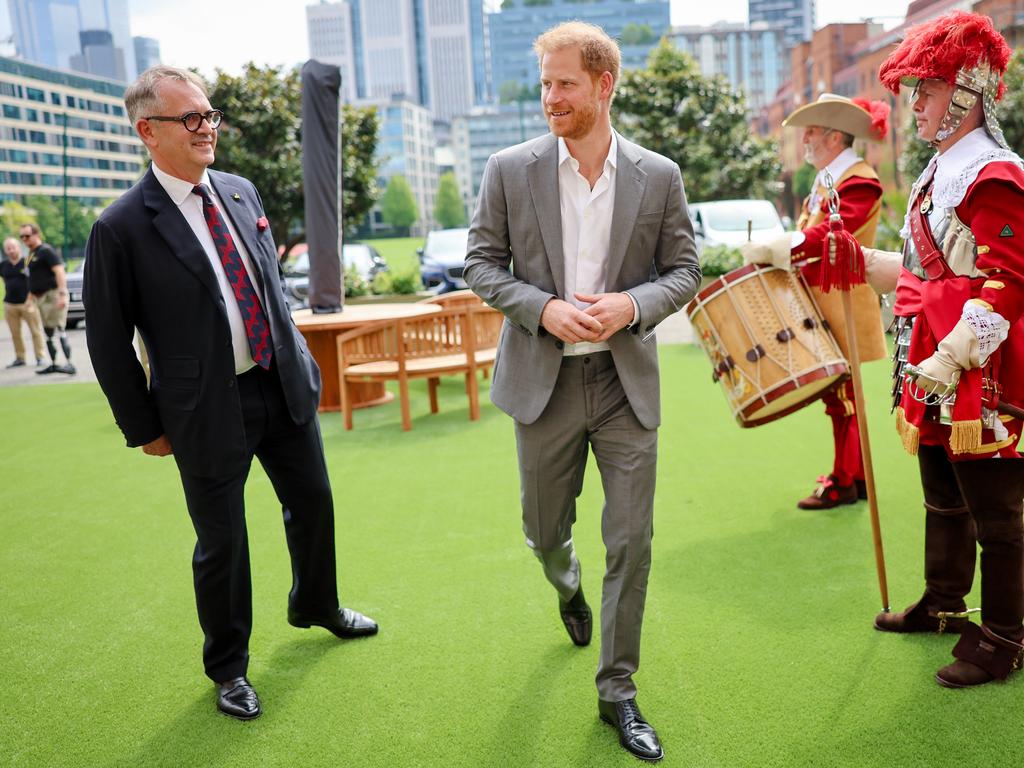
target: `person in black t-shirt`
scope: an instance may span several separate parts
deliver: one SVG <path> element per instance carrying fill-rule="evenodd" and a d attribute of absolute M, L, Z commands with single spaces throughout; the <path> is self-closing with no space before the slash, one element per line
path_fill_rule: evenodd
<path fill-rule="evenodd" d="M 45 367 L 42 325 L 34 301 L 29 299 L 27 269 L 17 240 L 11 237 L 4 240 L 3 247 L 5 259 L 0 260 L 0 276 L 4 283 L 5 290 L 3 302 L 4 315 L 7 321 L 15 349 L 15 360 L 6 366 L 9 369 L 26 365 L 26 352 L 21 330 L 22 320 L 28 325 L 32 337 L 37 367 Z"/>
<path fill-rule="evenodd" d="M 59 373 L 73 374 L 77 372 L 71 362 L 71 349 L 65 329 L 68 310 L 68 296 L 65 266 L 59 254 L 49 245 L 43 242 L 39 226 L 27 222 L 20 227 L 20 237 L 30 250 L 28 260 L 29 290 L 35 298 L 46 337 L 46 345 L 49 352 L 51 363 L 48 367 L 38 370 L 39 374 Z M 65 365 L 58 367 L 56 346 L 54 342 L 55 333 L 58 337 L 65 359 Z"/>

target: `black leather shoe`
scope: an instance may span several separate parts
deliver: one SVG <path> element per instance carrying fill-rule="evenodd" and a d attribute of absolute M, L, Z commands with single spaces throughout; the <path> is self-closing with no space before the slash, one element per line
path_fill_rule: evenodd
<path fill-rule="evenodd" d="M 583 593 L 581 586 L 574 597 L 567 603 L 559 602 L 559 610 L 562 621 L 573 643 L 577 646 L 583 647 L 590 643 L 592 635 L 592 611 L 586 602 Z"/>
<path fill-rule="evenodd" d="M 262 712 L 258 697 L 254 689 L 245 677 L 240 677 L 218 684 L 218 694 L 217 707 L 223 714 L 242 720 L 250 720 L 259 716 Z"/>
<path fill-rule="evenodd" d="M 43 368 L 37 369 L 36 372 L 39 375 L 46 375 L 54 373 L 58 373 L 59 369 L 56 365 L 51 363 L 50 365 Z"/>
<path fill-rule="evenodd" d="M 599 700 L 599 713 L 601 720 L 615 727 L 619 733 L 619 740 L 622 747 L 635 756 L 643 760 L 653 762 L 661 760 L 664 756 L 664 752 L 655 730 L 642 716 L 634 698 L 615 702 Z"/>
<path fill-rule="evenodd" d="M 339 607 L 334 614 L 323 617 L 308 616 L 289 609 L 288 614 L 288 622 L 293 626 L 301 628 L 308 628 L 312 626 L 318 626 L 327 629 L 340 638 L 349 639 L 373 635 L 378 632 L 378 626 L 375 621 L 354 610 Z"/>

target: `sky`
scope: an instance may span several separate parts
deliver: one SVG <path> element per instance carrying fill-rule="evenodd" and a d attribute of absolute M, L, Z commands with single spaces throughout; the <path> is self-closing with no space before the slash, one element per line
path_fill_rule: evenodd
<path fill-rule="evenodd" d="M 131 34 L 152 37 L 160 41 L 162 57 L 165 63 L 178 66 L 195 66 L 209 76 L 218 68 L 237 74 L 245 62 L 253 60 L 259 64 L 294 65 L 308 58 L 305 16 L 305 0 L 131 0 Z M 908 1 L 901 0 L 817 0 L 817 22 L 819 27 L 829 23 L 862 21 L 865 17 L 875 17 L 887 26 L 894 26 L 902 21 Z M 746 22 L 748 0 L 672 0 L 672 24 L 705 25 L 719 21 Z M 0 0 L 0 41 L 11 33 L 7 15 L 7 2 Z"/>

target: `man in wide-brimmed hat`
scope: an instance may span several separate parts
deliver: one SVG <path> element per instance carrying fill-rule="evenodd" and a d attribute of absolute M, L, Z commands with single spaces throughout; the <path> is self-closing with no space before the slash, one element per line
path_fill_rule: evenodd
<path fill-rule="evenodd" d="M 1024 334 L 1019 325 L 1024 308 L 1024 180 L 1024 161 L 1008 148 L 996 118 L 995 103 L 1005 90 L 1002 78 L 1012 51 L 987 17 L 958 10 L 913 28 L 879 70 L 880 81 L 895 95 L 903 85 L 913 89 L 911 103 L 919 137 L 938 150 L 910 192 L 902 256 L 864 250 L 869 279 L 880 291 L 896 287 L 897 357 L 896 384 L 897 426 L 906 449 L 918 457 L 925 508 L 925 590 L 921 599 L 900 613 L 880 613 L 874 625 L 885 632 L 962 632 L 952 654 L 956 660 L 936 672 L 937 682 L 948 687 L 969 687 L 1006 678 L 1024 662 L 1024 504 L 1024 465 L 1019 452 L 1024 400 Z M 981 548 L 981 626 L 967 621 L 964 599 L 972 587 L 978 543 Z M 886 258 L 897 265 L 886 284 L 878 278 Z"/>
<path fill-rule="evenodd" d="M 829 230 L 829 198 L 824 180 L 829 173 L 839 197 L 839 211 L 846 229 L 864 246 L 873 246 L 881 208 L 882 188 L 874 169 L 853 150 L 855 138 L 881 142 L 888 132 L 889 106 L 884 103 L 824 94 L 816 101 L 796 109 L 782 125 L 801 128 L 806 161 L 819 171 L 809 196 L 804 200 L 797 232 L 766 244 L 748 243 L 742 247 L 747 262 L 770 263 L 786 269 L 798 265 L 845 356 L 849 359 L 848 337 L 839 292 L 821 292 L 819 259 Z M 866 498 L 864 475 L 852 379 L 846 378 L 824 395 L 825 410 L 832 422 L 834 442 L 834 464 L 831 472 L 818 478 L 818 485 L 811 495 L 797 503 L 803 509 L 827 509 Z M 878 297 L 868 285 L 861 284 L 852 289 L 852 299 L 859 353 L 862 362 L 887 357 Z"/>

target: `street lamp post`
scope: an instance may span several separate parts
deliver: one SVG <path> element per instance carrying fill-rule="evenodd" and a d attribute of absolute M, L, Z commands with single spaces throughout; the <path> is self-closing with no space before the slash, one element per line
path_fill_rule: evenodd
<path fill-rule="evenodd" d="M 66 259 L 69 248 L 68 196 L 68 138 L 67 134 L 68 124 L 68 116 L 66 110 L 63 114 L 62 154 L 63 176 L 63 251 Z"/>

